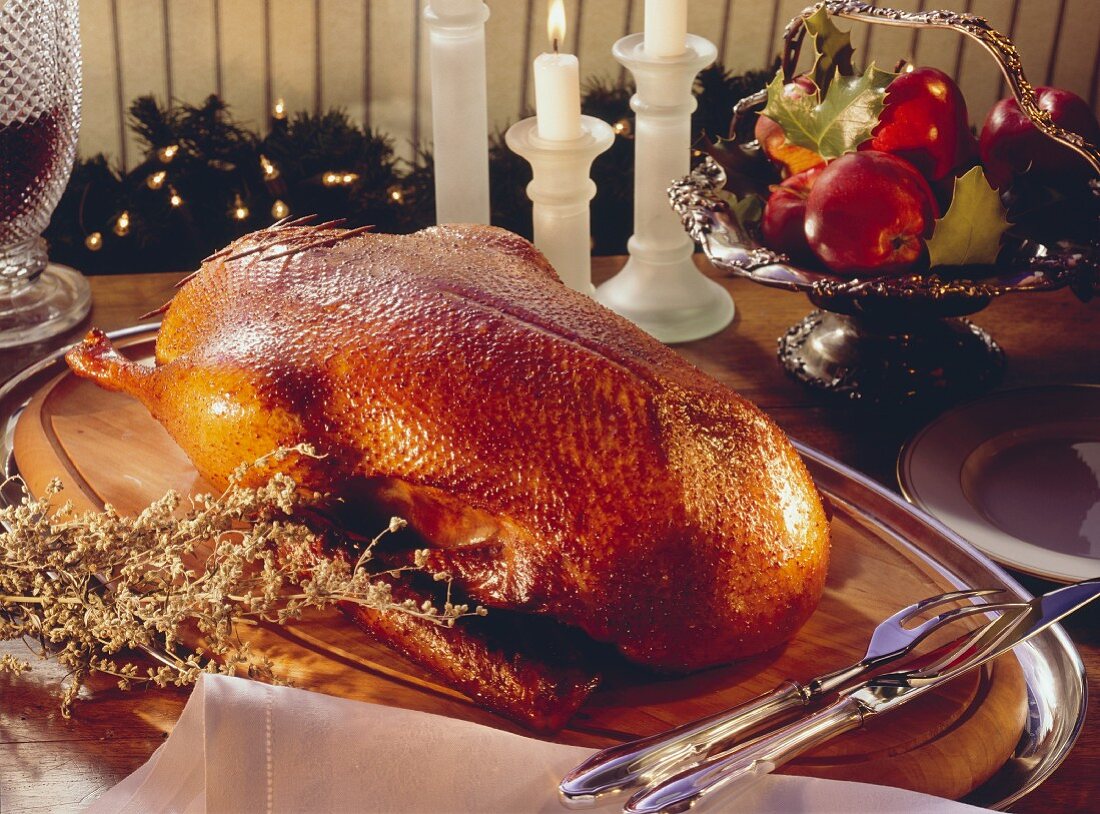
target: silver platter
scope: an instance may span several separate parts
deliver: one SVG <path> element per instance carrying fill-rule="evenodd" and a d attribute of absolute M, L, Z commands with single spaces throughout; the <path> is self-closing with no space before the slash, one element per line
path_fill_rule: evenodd
<path fill-rule="evenodd" d="M 1028 695 L 1028 714 L 1023 733 L 1011 757 L 991 779 L 968 795 L 962 802 L 1003 810 L 1041 784 L 1063 761 L 1077 739 L 1083 723 L 1088 699 L 1084 667 L 1074 645 L 1062 627 L 1057 625 L 1014 650 L 1025 678 Z M 887 544 L 917 556 L 955 587 L 1003 586 L 1010 595 L 1026 602 L 1032 595 L 988 558 L 936 520 L 863 475 L 808 446 L 795 442 L 818 486 L 837 510 L 857 519 Z M 62 350 L 31 366 L 0 387 L 0 458 L 6 478 L 19 475 L 13 452 L 13 435 L 17 418 L 33 395 L 48 381 L 66 371 Z M 151 330 L 155 325 L 141 325 L 110 334 L 116 340 Z M 19 497 L 14 491 L 0 494 L 0 504 Z"/>

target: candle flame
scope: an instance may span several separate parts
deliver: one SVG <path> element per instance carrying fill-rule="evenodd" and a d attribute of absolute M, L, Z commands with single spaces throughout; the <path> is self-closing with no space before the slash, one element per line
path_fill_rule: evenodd
<path fill-rule="evenodd" d="M 564 0 L 553 0 L 549 8 L 547 26 L 548 36 L 552 45 L 554 52 L 558 52 L 560 43 L 563 43 L 566 31 L 566 20 L 564 4 Z"/>

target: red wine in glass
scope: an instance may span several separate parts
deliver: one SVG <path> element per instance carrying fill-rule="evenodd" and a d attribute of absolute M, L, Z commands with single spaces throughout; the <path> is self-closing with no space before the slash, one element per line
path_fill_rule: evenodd
<path fill-rule="evenodd" d="M 47 262 L 47 246 L 41 235 L 64 191 L 75 154 L 82 99 L 78 0 L 0 0 L 0 349 L 36 343 L 71 328 L 87 313 L 91 299 L 88 284 L 76 270 Z"/>
<path fill-rule="evenodd" d="M 42 187 L 47 185 L 50 179 L 65 171 L 61 164 L 65 163 L 67 149 L 59 111 L 52 110 L 8 124 L 0 124 L 0 245 L 10 244 L 37 236 L 47 223 L 52 205 L 43 214 L 34 210 L 42 208 Z"/>

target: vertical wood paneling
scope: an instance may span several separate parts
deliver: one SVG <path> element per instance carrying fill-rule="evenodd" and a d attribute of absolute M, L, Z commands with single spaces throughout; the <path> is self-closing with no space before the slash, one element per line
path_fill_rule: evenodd
<path fill-rule="evenodd" d="M 724 57 L 728 42 L 728 33 L 732 16 L 733 0 L 722 0 L 722 7 L 721 12 L 722 18 L 716 42 L 719 61 L 724 61 Z"/>
<path fill-rule="evenodd" d="M 1098 42 L 1095 54 L 1090 89 L 1088 97 L 1089 104 L 1096 110 L 1100 97 L 1100 42 Z"/>
<path fill-rule="evenodd" d="M 171 38 L 172 40 L 171 19 L 169 0 L 161 0 L 162 10 L 162 34 L 163 38 L 161 51 L 164 62 L 166 79 L 166 95 L 169 100 L 174 99 Z"/>
<path fill-rule="evenodd" d="M 1023 0 L 1020 5 L 1015 42 L 1020 53 L 1027 76 L 1034 85 L 1043 85 L 1055 32 L 1055 14 L 1059 0 Z"/>
<path fill-rule="evenodd" d="M 809 5 L 803 0 L 780 0 L 775 7 L 777 13 L 773 22 L 769 29 L 772 33 L 761 53 L 762 64 L 768 64 L 782 52 L 782 41 L 785 28 L 789 21 Z M 809 54 L 804 47 L 800 62 L 801 66 L 808 66 L 810 62 Z M 861 33 L 855 41 L 857 46 L 861 43 L 865 33 Z M 851 28 L 855 28 L 857 24 L 852 24 Z"/>
<path fill-rule="evenodd" d="M 607 80 L 613 80 L 617 77 L 620 67 L 611 54 L 611 48 L 614 42 L 622 36 L 622 26 L 629 0 L 589 0 L 582 5 L 581 14 L 582 19 L 578 52 L 581 63 L 582 81 L 592 77 L 597 77 Z"/>
<path fill-rule="evenodd" d="M 321 107 L 326 110 L 332 107 L 343 107 L 355 121 L 367 122 L 365 102 L 367 97 L 366 48 L 365 33 L 368 4 L 362 0 L 321 0 L 320 16 L 321 68 L 320 74 Z"/>
<path fill-rule="evenodd" d="M 1003 32 L 1011 39 L 1015 42 L 1017 37 L 1019 17 L 1019 11 L 1022 0 L 1011 0 L 1011 7 L 1009 13 L 1007 27 Z M 998 81 L 998 96 L 1004 96 L 1006 91 L 1007 85 L 1002 73 Z"/>
<path fill-rule="evenodd" d="M 689 32 L 703 37 L 710 41 L 719 49 L 718 54 L 722 54 L 721 44 L 722 32 L 725 21 L 725 3 L 720 0 L 706 0 L 706 2 L 699 2 L 689 3 L 688 28 Z"/>
<path fill-rule="evenodd" d="M 488 0 L 490 16 L 486 24 L 487 60 L 489 123 L 490 131 L 502 128 L 515 121 L 524 100 L 521 96 L 521 77 L 530 67 L 524 57 L 529 40 L 525 35 L 528 0 Z"/>
<path fill-rule="evenodd" d="M 236 117 L 265 130 L 271 113 L 265 102 L 265 58 L 266 46 L 263 35 L 263 0 L 222 0 L 220 4 L 221 60 L 225 101 L 229 104 Z"/>
<path fill-rule="evenodd" d="M 220 8 L 221 0 L 211 0 L 213 17 L 214 61 L 215 91 L 219 96 L 223 96 L 223 67 L 221 21 L 222 17 Z"/>
<path fill-rule="evenodd" d="M 1071 42 L 1082 43 L 1093 43 L 1100 48 L 1100 4 L 1093 0 L 1069 0 L 1067 4 L 1060 38 L 1061 46 L 1056 50 L 1051 85 L 1072 90 L 1085 98 L 1089 97 L 1095 50 L 1072 45 Z"/>
<path fill-rule="evenodd" d="M 115 67 L 114 38 L 111 29 L 111 0 L 82 0 L 80 5 L 81 17 L 81 39 L 83 63 L 83 96 L 84 100 L 78 146 L 79 154 L 89 156 L 102 152 L 114 159 L 120 158 L 121 148 L 119 124 L 120 114 L 115 87 L 116 76 Z"/>
<path fill-rule="evenodd" d="M 152 94 L 163 102 L 167 100 L 167 79 L 163 51 L 163 8 L 161 4 L 144 0 L 117 0 L 118 16 L 118 36 L 122 59 L 122 73 L 121 92 L 127 106 L 138 96 Z M 127 127 L 127 139 L 122 162 L 128 167 L 141 155 L 138 141 Z"/>
<path fill-rule="evenodd" d="M 316 74 L 317 32 L 314 5 L 317 0 L 270 0 L 271 25 L 270 62 L 272 94 L 274 98 L 283 98 L 289 111 L 313 111 L 316 97 Z"/>
<path fill-rule="evenodd" d="M 773 11 L 770 3 L 760 3 L 755 0 L 733 0 L 729 28 L 725 35 L 726 44 L 723 61 L 728 68 L 737 72 L 761 68 L 770 63 L 770 59 L 765 58 L 765 51 L 771 52 L 770 44 L 766 40 L 770 33 Z"/>
<path fill-rule="evenodd" d="M 413 109 L 413 5 L 407 0 L 388 0 L 382 3 L 372 0 L 370 9 L 373 41 L 369 48 L 372 95 L 371 121 L 373 126 L 393 136 L 398 153 L 406 157 L 412 156 L 410 144 Z"/>
<path fill-rule="evenodd" d="M 216 6 L 212 0 L 206 2 L 184 3 L 169 0 L 172 92 L 177 99 L 195 103 L 216 92 L 218 83 L 217 68 L 217 43 Z"/>
<path fill-rule="evenodd" d="M 240 119 L 261 130 L 268 120 L 270 97 L 283 96 L 292 110 L 337 107 L 393 136 L 401 155 L 411 156 L 410 140 L 418 128 L 422 138 L 430 134 L 430 67 L 425 28 L 417 23 L 424 0 L 85 0 L 80 4 L 86 102 L 79 149 L 85 156 L 102 150 L 120 162 L 138 157 L 125 126 L 125 107 L 139 94 L 172 95 L 193 104 L 218 91 Z M 1050 80 L 1100 103 L 1100 0 L 957 0 L 953 5 L 932 0 L 892 0 L 891 5 L 916 10 L 944 5 L 972 9 L 1006 31 L 1015 17 L 1015 37 L 1031 79 L 1038 85 Z M 515 120 L 532 98 L 530 60 L 546 48 L 545 22 L 548 0 L 487 0 L 492 14 L 487 27 L 490 122 L 497 129 Z M 877 27 L 869 38 L 866 25 L 850 24 L 862 64 L 871 58 L 886 69 L 902 56 L 952 72 L 957 64 L 974 123 L 978 124 L 1002 90 L 993 61 L 974 44 L 960 50 L 961 36 L 928 30 L 917 36 L 906 30 Z M 782 28 L 809 0 L 691 0 L 689 28 L 715 42 L 727 67 L 737 72 L 762 67 L 779 51 Z M 567 48 L 578 52 L 583 79 L 621 74 L 609 50 L 617 38 L 642 28 L 644 0 L 567 0 Z"/>
<path fill-rule="evenodd" d="M 431 89 L 429 43 L 427 28 L 423 21 L 423 0 L 405 0 L 410 3 L 414 29 L 413 36 L 413 67 L 414 71 L 413 87 L 414 91 L 411 141 L 415 149 L 430 145 L 432 124 L 431 107 Z"/>
<path fill-rule="evenodd" d="M 920 32 L 913 57 L 913 62 L 917 65 L 937 68 L 951 75 L 953 73 L 961 44 L 959 35 L 949 31 L 925 29 Z M 928 7 L 933 6 L 937 0 L 932 0 Z"/>
<path fill-rule="evenodd" d="M 364 17 L 362 30 L 363 34 L 362 52 L 363 56 L 363 120 L 365 125 L 373 127 L 372 118 L 372 74 L 369 54 L 371 49 L 372 35 L 372 15 L 369 2 L 364 2 Z"/>
<path fill-rule="evenodd" d="M 1000 97 L 999 69 L 994 58 L 976 43 L 967 42 L 963 49 L 959 74 L 956 78 L 963 92 L 972 123 L 980 127 L 990 109 Z M 1001 0 L 974 0 L 973 12 L 988 19 L 993 26 L 1003 32 L 1009 28 L 1011 13 L 1011 4 Z"/>
<path fill-rule="evenodd" d="M 864 67 L 873 61 L 882 70 L 892 70 L 899 59 L 912 60 L 912 36 L 909 30 L 902 28 L 854 23 L 855 28 L 865 29 L 863 38 L 859 42 L 862 47 L 856 53 L 856 63 Z M 877 5 L 885 5 L 907 11 L 917 11 L 920 0 L 886 0 Z M 853 35 L 854 45 L 856 40 Z"/>

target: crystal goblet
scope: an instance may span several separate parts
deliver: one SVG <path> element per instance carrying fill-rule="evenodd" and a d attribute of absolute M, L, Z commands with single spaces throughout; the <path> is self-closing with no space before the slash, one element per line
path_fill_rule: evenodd
<path fill-rule="evenodd" d="M 36 342 L 70 328 L 85 316 L 91 303 L 87 281 L 74 270 L 47 263 L 46 245 L 41 235 L 65 188 L 74 160 L 82 99 L 78 0 L 8 0 L 0 5 L 0 347 L 11 347 Z"/>

